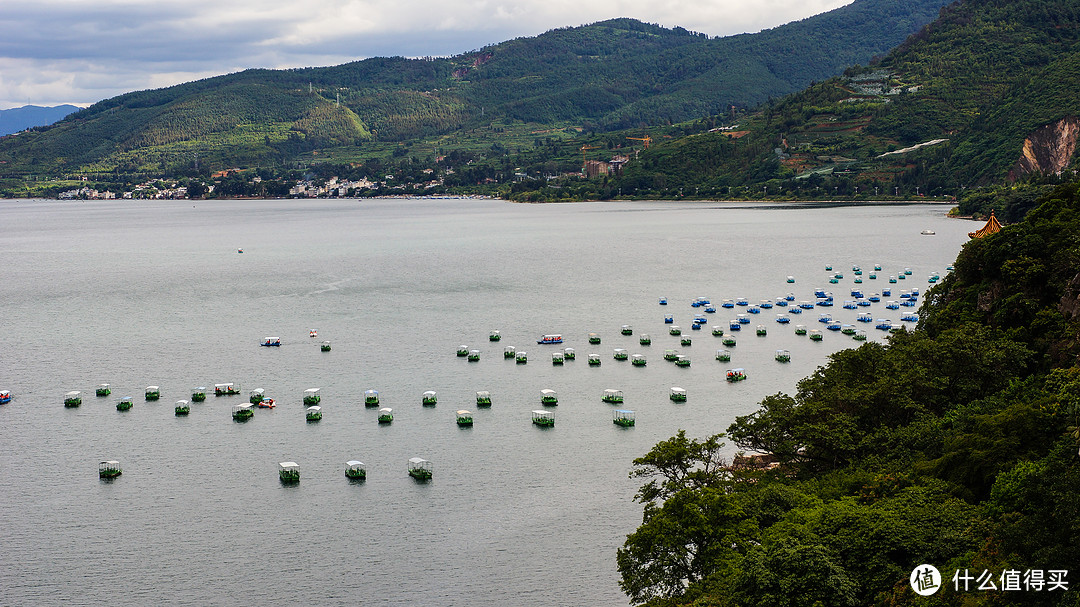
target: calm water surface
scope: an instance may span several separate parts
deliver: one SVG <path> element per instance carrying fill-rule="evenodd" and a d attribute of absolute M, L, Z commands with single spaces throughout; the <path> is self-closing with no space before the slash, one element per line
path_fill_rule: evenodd
<path fill-rule="evenodd" d="M 479 200 L 65 202 L 1 201 L 0 385 L 16 398 L 0 408 L 0 484 L 5 488 L 0 517 L 0 582 L 5 604 L 388 605 L 624 605 L 615 564 L 616 550 L 640 522 L 641 506 L 632 500 L 639 483 L 627 477 L 633 459 L 683 428 L 696 438 L 719 432 L 771 392 L 789 391 L 835 351 L 856 344 L 832 331 L 816 345 L 773 321 L 782 309 L 764 310 L 739 335 L 731 364 L 714 360 L 720 339 L 690 328 L 694 297 L 774 299 L 789 292 L 811 301 L 814 287 L 828 287 L 842 303 L 852 286 L 851 266 L 883 265 L 878 280 L 862 284 L 868 294 L 908 266 L 914 274 L 892 288 L 927 288 L 927 275 L 952 263 L 973 224 L 944 218 L 942 205 L 855 206 L 688 203 L 612 203 L 525 205 Z M 246 396 L 209 398 L 186 417 L 174 417 L 172 404 L 197 386 L 239 382 Z M 231 421 L 230 408 L 260 387 L 280 405 L 242 424 Z M 693 338 L 688 370 L 663 361 L 663 349 L 680 347 L 662 320 L 667 313 Z M 611 424 L 612 407 L 599 401 L 604 388 L 621 388 L 638 424 L 629 430 Z M 580 358 L 560 368 L 549 363 L 553 347 L 534 343 L 543 333 L 562 333 Z M 544 430 L 529 423 L 543 388 L 557 390 L 556 427 Z M 301 396 L 310 387 L 322 388 L 324 420 L 306 424 Z M 377 388 L 396 421 L 381 427 L 361 394 Z M 410 456 L 434 462 L 434 480 L 419 484 L 405 474 Z M 120 460 L 125 474 L 111 483 L 97 479 L 95 465 L 106 458 Z M 303 480 L 293 487 L 278 483 L 277 463 L 298 461 Z M 342 465 L 353 458 L 368 464 L 367 482 L 349 483 Z M 611 360 L 617 346 L 648 357 L 645 369 Z M 470 364 L 454 355 L 459 343 L 482 350 L 482 361 Z M 735 385 L 723 381 L 726 367 L 744 367 L 750 379 Z M 529 353 L 527 366 L 502 359 L 507 344 Z M 82 390 L 83 406 L 65 410 L 61 401 L 68 390 Z M 689 402 L 675 405 L 667 398 L 672 385 L 688 389 Z M 792 322 L 820 328 L 817 309 L 794 317 Z M 473 410 L 473 428 L 456 427 L 454 411 Z M 476 390 L 491 390 L 494 406 L 476 410 Z M 736 311 L 721 309 L 708 320 L 725 328 Z M 825 263 L 846 274 L 839 285 L 828 285 Z M 161 401 L 143 401 L 146 385 L 161 385 Z M 420 407 L 425 390 L 438 390 L 438 406 Z M 133 410 L 116 412 L 116 398 L 135 396 Z M 852 325 L 857 313 L 837 306 L 829 310 Z M 283 338 L 281 348 L 257 347 L 268 334 Z M 110 382 L 113 396 L 96 399 L 94 386 Z M 778 348 L 792 350 L 790 365 L 772 360 Z M 881 304 L 869 309 L 877 317 L 900 318 Z M 586 366 L 589 351 L 602 354 L 602 367 Z M 586 344 L 589 331 L 603 335 L 600 347 Z M 652 346 L 638 346 L 641 332 L 652 334 Z M 755 337 L 754 325 L 766 324 L 768 337 Z M 618 334 L 622 324 L 634 326 L 632 338 Z M 492 329 L 502 331 L 501 343 L 487 341 Z"/>

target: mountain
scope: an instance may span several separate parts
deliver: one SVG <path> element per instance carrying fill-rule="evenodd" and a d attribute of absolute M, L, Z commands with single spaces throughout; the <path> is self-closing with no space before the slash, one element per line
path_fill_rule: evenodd
<path fill-rule="evenodd" d="M 46 126 L 54 123 L 82 108 L 72 105 L 65 105 L 46 107 L 27 105 L 22 107 L 0 110 L 0 136 L 11 134 L 33 127 Z"/>
<path fill-rule="evenodd" d="M 668 29 L 630 19 L 615 19 L 581 27 L 556 29 L 536 37 L 512 40 L 448 58 L 374 58 L 332 67 L 285 70 L 251 70 L 157 90 L 134 92 L 99 102 L 54 126 L 0 141 L 0 171 L 6 174 L 83 171 L 166 171 L 171 167 L 191 165 L 196 153 L 203 167 L 278 165 L 304 156 L 354 161 L 387 148 L 369 144 L 443 138 L 439 149 L 496 144 L 507 131 L 528 123 L 530 131 L 567 126 L 592 131 L 681 121 L 738 107 L 743 109 L 796 90 L 889 50 L 936 15 L 945 0 L 857 0 L 846 7 L 756 34 L 712 38 L 680 28 Z"/>
<path fill-rule="evenodd" d="M 1080 0 L 965 0 L 943 8 L 940 17 L 869 67 L 854 67 L 762 108 L 731 130 L 662 139 L 608 187 L 663 196 L 680 189 L 716 196 L 755 196 L 785 194 L 801 197 L 866 196 L 876 192 L 902 195 L 960 195 L 971 189 L 1061 173 L 1070 167 L 1075 157 L 1080 111 Z"/>

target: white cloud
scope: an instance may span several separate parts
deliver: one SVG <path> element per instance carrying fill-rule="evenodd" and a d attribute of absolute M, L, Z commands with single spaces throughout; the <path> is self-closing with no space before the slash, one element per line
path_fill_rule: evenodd
<path fill-rule="evenodd" d="M 678 26 L 715 36 L 756 31 L 843 6 L 853 0 L 594 0 L 588 3 L 574 0 L 323 0 L 98 0 L 4 0 L 0 19 L 0 108 L 37 104 L 78 103 L 84 105 L 128 91 L 159 87 L 253 67 L 271 68 L 331 65 L 377 55 L 445 55 L 464 52 L 515 37 L 536 35 L 555 27 L 574 26 L 616 17 L 630 17 L 670 27 Z"/>

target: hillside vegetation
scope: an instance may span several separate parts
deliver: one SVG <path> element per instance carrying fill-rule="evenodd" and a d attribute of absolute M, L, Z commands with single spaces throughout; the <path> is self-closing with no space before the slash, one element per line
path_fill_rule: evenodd
<path fill-rule="evenodd" d="M 384 154 L 384 148 L 370 143 L 435 142 L 444 150 L 476 145 L 473 139 L 480 135 L 484 148 L 505 143 L 506 125 L 521 125 L 531 131 L 572 126 L 590 132 L 671 123 L 728 111 L 731 106 L 746 108 L 791 92 L 887 51 L 934 17 L 945 0 L 857 0 L 847 7 L 756 34 L 713 39 L 681 28 L 668 29 L 630 19 L 617 19 L 513 40 L 449 58 L 374 58 L 333 67 L 286 70 L 251 70 L 162 89 L 133 92 L 100 102 L 52 126 L 0 140 L 0 175 L 19 176 L 29 173 L 120 172 L 170 173 L 199 166 L 214 168 L 276 166 L 334 158 L 346 163 Z"/>

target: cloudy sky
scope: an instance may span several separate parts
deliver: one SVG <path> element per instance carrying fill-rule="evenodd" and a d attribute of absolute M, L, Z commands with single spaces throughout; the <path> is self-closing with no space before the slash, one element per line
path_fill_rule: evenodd
<path fill-rule="evenodd" d="M 715 36 L 758 31 L 849 4 L 850 0 L 537 0 L 1 0 L 0 11 L 0 110 L 25 105 L 88 104 L 129 91 L 160 87 L 255 67 L 278 68 L 333 65 L 373 56 L 417 56 L 457 54 L 516 37 L 533 36 L 556 27 L 574 26 L 616 17 L 631 17 L 669 27 L 678 26 Z"/>

